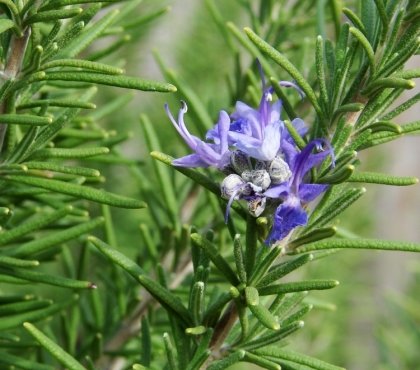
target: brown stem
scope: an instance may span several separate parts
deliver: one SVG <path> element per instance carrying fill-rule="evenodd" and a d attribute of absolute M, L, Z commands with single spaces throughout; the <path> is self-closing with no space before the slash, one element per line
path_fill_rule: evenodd
<path fill-rule="evenodd" d="M 27 27 L 20 38 L 13 34 L 10 42 L 9 53 L 3 74 L 4 78 L 10 80 L 14 80 L 18 74 L 20 72 L 31 32 L 31 28 Z M 1 153 L 7 129 L 7 124 L 0 124 L 0 153 Z M 8 112 L 10 108 L 7 103 L 7 99 L 2 102 L 0 106 L 0 114 Z"/>
<path fill-rule="evenodd" d="M 236 321 L 238 317 L 237 307 L 233 300 L 224 314 L 215 327 L 213 336 L 210 343 L 210 347 L 213 353 L 217 353 L 220 349 L 224 342 L 224 341 L 230 332 L 230 330 Z"/>

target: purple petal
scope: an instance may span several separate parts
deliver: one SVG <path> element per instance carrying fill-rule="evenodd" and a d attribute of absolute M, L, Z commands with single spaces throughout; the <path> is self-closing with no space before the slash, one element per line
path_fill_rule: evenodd
<path fill-rule="evenodd" d="M 266 197 L 271 198 L 280 198 L 288 196 L 290 192 L 290 188 L 288 184 L 286 183 L 275 186 L 274 186 L 265 191 L 263 195 Z"/>
<path fill-rule="evenodd" d="M 255 157 L 259 159 L 267 161 L 274 159 L 280 149 L 282 124 L 279 120 L 275 122 L 270 124 L 265 128 L 264 133 L 264 137 L 261 148 L 261 154 L 262 154 L 261 158 Z"/>
<path fill-rule="evenodd" d="M 229 137 L 232 142 L 239 148 L 239 146 L 254 148 L 258 148 L 261 144 L 261 141 L 251 136 L 246 135 L 238 132 L 235 132 L 229 131 Z"/>
<path fill-rule="evenodd" d="M 306 124 L 303 120 L 299 118 L 296 118 L 291 122 L 296 131 L 300 134 L 299 135 L 303 137 L 307 132 L 308 130 L 308 128 Z"/>
<path fill-rule="evenodd" d="M 294 188 L 299 188 L 301 182 L 303 178 L 308 171 L 314 167 L 318 165 L 329 155 L 333 156 L 332 149 L 319 153 L 313 154 L 312 152 L 314 148 L 317 148 L 323 145 L 327 145 L 330 149 L 329 143 L 323 139 L 315 139 L 306 145 L 306 147 L 296 156 L 295 161 L 292 168 L 293 176 L 293 180 L 292 180 Z"/>
<path fill-rule="evenodd" d="M 215 144 L 220 144 L 219 130 L 219 126 L 217 123 L 213 128 L 208 130 L 205 137 L 207 141 L 208 140 L 212 140 Z"/>
<path fill-rule="evenodd" d="M 262 133 L 261 120 L 260 113 L 246 104 L 242 102 L 238 101 L 236 104 L 234 113 L 232 113 L 231 117 L 234 121 L 238 120 L 242 121 L 242 125 L 248 126 L 246 131 L 250 131 L 252 136 L 258 139 L 262 139 Z"/>
<path fill-rule="evenodd" d="M 202 160 L 200 156 L 196 154 L 191 154 L 174 160 L 173 159 L 172 163 L 174 166 L 185 167 L 207 167 L 210 165 L 208 164 Z"/>
<path fill-rule="evenodd" d="M 283 130 L 281 144 L 281 151 L 284 155 L 284 159 L 291 169 L 295 167 L 295 161 L 298 154 L 300 153 L 295 144 L 285 140 L 283 140 L 284 132 L 286 130 Z"/>
<path fill-rule="evenodd" d="M 228 138 L 227 138 L 230 125 L 230 119 L 228 114 L 224 111 L 220 111 L 218 123 L 218 133 L 220 140 L 220 148 L 219 152 L 222 154 L 226 152 L 228 149 Z"/>
<path fill-rule="evenodd" d="M 259 160 L 265 161 L 269 161 L 273 159 L 277 154 L 280 148 L 281 128 L 281 122 L 276 122 L 267 126 L 264 131 L 264 139 L 261 141 L 241 134 L 235 133 L 234 134 L 236 140 L 236 144 L 237 148 L 244 152 L 249 156 Z M 231 135 L 234 133 L 229 133 Z"/>
<path fill-rule="evenodd" d="M 329 185 L 319 184 L 301 184 L 298 191 L 298 195 L 300 199 L 303 203 L 307 203 L 313 200 L 319 196 L 319 195 L 327 190 L 328 186 Z"/>
<path fill-rule="evenodd" d="M 282 240 L 296 227 L 306 225 L 308 217 L 304 209 L 301 207 L 299 199 L 293 196 L 291 196 L 275 210 L 274 221 L 270 234 L 265 242 L 266 244 L 271 245 Z"/>
<path fill-rule="evenodd" d="M 209 144 L 204 142 L 200 142 L 197 146 L 195 150 L 196 150 L 196 154 L 205 162 L 210 165 L 215 166 L 216 166 L 221 157 L 221 155 L 217 152 L 218 146 L 215 144 Z"/>
<path fill-rule="evenodd" d="M 271 109 L 269 122 L 272 123 L 280 120 L 282 105 L 282 104 L 281 100 L 279 100 L 272 104 Z"/>

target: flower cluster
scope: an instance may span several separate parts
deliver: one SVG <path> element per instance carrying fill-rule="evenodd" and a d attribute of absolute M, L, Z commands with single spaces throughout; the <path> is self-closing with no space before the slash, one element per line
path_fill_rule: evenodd
<path fill-rule="evenodd" d="M 218 122 L 206 135 L 206 142 L 189 133 L 184 122 L 184 116 L 187 111 L 187 104 L 183 102 L 176 121 L 166 105 L 166 111 L 173 125 L 194 153 L 173 161 L 174 166 L 191 167 L 216 167 L 226 175 L 221 184 L 221 196 L 228 200 L 226 215 L 227 220 L 232 202 L 236 200 L 244 200 L 251 215 L 257 217 L 265 213 L 272 219 L 272 227 L 266 243 L 271 245 L 283 240 L 295 227 L 306 225 L 308 218 L 304 206 L 327 189 L 327 185 L 311 183 L 310 171 L 330 156 L 334 164 L 332 149 L 326 139 L 317 139 L 310 142 L 300 151 L 280 117 L 282 105 L 280 100 L 273 103 L 272 88 L 266 86 L 263 77 L 263 92 L 259 107 L 255 109 L 242 102 L 237 102 L 235 110 L 230 116 L 224 111 L 220 112 Z M 291 122 L 299 135 L 304 136 L 308 130 L 301 119 L 297 118 Z M 293 84 L 286 82 L 282 86 L 293 86 Z"/>

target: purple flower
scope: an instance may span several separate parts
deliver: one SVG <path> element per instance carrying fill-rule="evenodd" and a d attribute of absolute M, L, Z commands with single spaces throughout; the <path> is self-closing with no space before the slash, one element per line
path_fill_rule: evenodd
<path fill-rule="evenodd" d="M 221 183 L 221 196 L 227 200 L 225 219 L 228 219 L 231 206 L 236 199 L 247 202 L 248 212 L 255 217 L 267 212 L 273 205 L 278 206 L 272 216 L 273 226 L 265 243 L 272 245 L 282 240 L 296 227 L 306 225 L 309 218 L 304 207 L 327 189 L 328 185 L 311 183 L 311 169 L 318 167 L 329 155 L 334 166 L 334 156 L 329 142 L 323 139 L 314 139 L 300 151 L 281 119 L 281 101 L 272 102 L 273 89 L 266 86 L 262 69 L 260 68 L 262 83 L 262 96 L 259 106 L 255 109 L 242 102 L 237 102 L 234 111 L 230 117 L 224 110 L 220 112 L 218 122 L 206 135 L 206 143 L 189 133 L 184 122 L 184 116 L 187 111 L 187 105 L 183 102 L 176 121 L 165 104 L 165 109 L 174 127 L 194 153 L 173 161 L 173 165 L 185 167 L 215 167 L 228 174 Z M 306 125 L 299 117 L 291 121 L 298 134 L 303 137 L 307 131 Z M 303 98 L 304 95 L 296 84 L 282 81 L 280 86 L 296 88 Z"/>
<path fill-rule="evenodd" d="M 227 137 L 230 124 L 230 119 L 228 115 L 225 111 L 220 111 L 219 118 L 217 125 L 217 139 L 212 143 L 204 142 L 195 136 L 189 133 L 184 122 L 184 116 L 187 111 L 187 107 L 186 103 L 182 101 L 182 105 L 178 115 L 178 121 L 175 120 L 171 113 L 167 104 L 165 104 L 165 109 L 170 120 L 175 128 L 187 144 L 195 153 L 176 159 L 172 162 L 175 166 L 188 167 L 206 167 L 213 166 L 221 170 L 229 164 L 230 158 L 230 152 L 228 146 L 228 137 Z"/>
<path fill-rule="evenodd" d="M 329 185 L 309 183 L 305 181 L 309 171 L 323 162 L 327 156 L 331 157 L 332 163 L 334 163 L 334 157 L 332 149 L 327 141 L 323 139 L 312 140 L 300 153 L 296 148 L 288 147 L 288 162 L 292 175 L 288 181 L 270 188 L 263 193 L 265 197 L 277 199 L 281 199 L 282 203 L 278 206 L 274 214 L 273 225 L 270 234 L 265 242 L 270 245 L 283 239 L 296 227 L 306 225 L 308 218 L 303 206 L 313 200 L 328 188 Z M 314 149 L 317 151 L 313 154 Z"/>
<path fill-rule="evenodd" d="M 259 62 L 263 94 L 258 109 L 255 109 L 244 103 L 239 101 L 236 103 L 235 110 L 231 116 L 232 122 L 229 128 L 228 137 L 228 143 L 241 151 L 250 157 L 264 161 L 269 161 L 275 158 L 279 151 L 281 142 L 281 134 L 284 129 L 284 124 L 280 119 L 282 104 L 280 100 L 272 104 L 273 96 L 273 88 L 266 86 L 264 75 Z M 219 140 L 218 135 L 218 126 L 213 129 L 208 131 L 206 138 L 211 139 L 215 141 Z M 286 87 L 298 87 L 294 84 L 289 82 L 280 82 L 280 84 Z"/>
<path fill-rule="evenodd" d="M 230 143 L 249 156 L 259 160 L 268 161 L 273 160 L 279 151 L 281 140 L 281 133 L 284 123 L 280 120 L 281 104 L 280 100 L 271 105 L 272 96 L 270 90 L 265 90 L 258 110 L 253 109 L 247 105 L 241 102 L 237 102 L 235 111 L 230 118 L 234 119 L 228 134 L 229 142 Z"/>

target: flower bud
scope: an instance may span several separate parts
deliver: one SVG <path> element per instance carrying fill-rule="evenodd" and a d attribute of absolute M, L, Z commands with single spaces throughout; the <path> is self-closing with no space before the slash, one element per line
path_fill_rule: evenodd
<path fill-rule="evenodd" d="M 231 166 L 233 167 L 237 174 L 242 174 L 243 172 L 251 169 L 251 165 L 249 157 L 243 152 L 238 150 L 236 150 L 231 153 L 230 160 Z"/>
<path fill-rule="evenodd" d="M 262 188 L 262 190 L 265 190 L 270 186 L 271 182 L 270 176 L 266 170 L 256 170 L 252 171 L 252 180 L 251 182 L 255 185 Z"/>
<path fill-rule="evenodd" d="M 268 165 L 268 172 L 271 179 L 272 183 L 277 184 L 282 183 L 286 181 L 291 177 L 292 173 L 288 165 L 280 156 L 276 156 Z"/>
<path fill-rule="evenodd" d="M 221 196 L 225 199 L 230 199 L 235 193 L 240 194 L 242 194 L 241 189 L 242 188 L 246 189 L 246 183 L 239 175 L 235 174 L 231 174 L 224 178 L 224 179 L 221 185 Z M 239 199 L 236 196 L 235 199 Z"/>

